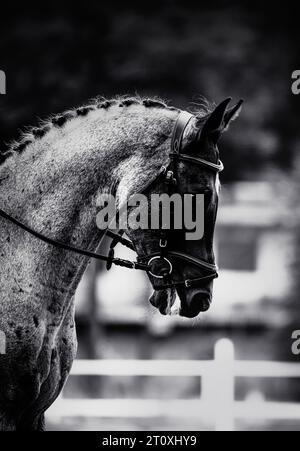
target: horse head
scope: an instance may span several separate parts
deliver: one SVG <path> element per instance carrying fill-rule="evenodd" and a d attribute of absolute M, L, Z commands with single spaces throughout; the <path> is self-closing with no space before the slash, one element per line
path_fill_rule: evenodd
<path fill-rule="evenodd" d="M 178 313 L 182 316 L 191 318 L 209 309 L 212 299 L 213 280 L 217 277 L 217 268 L 213 248 L 214 231 L 218 207 L 219 190 L 220 186 L 218 173 L 224 168 L 219 158 L 218 144 L 222 135 L 228 128 L 231 121 L 237 117 L 241 109 L 243 101 L 238 102 L 235 106 L 229 109 L 230 98 L 222 102 L 209 114 L 196 116 L 185 113 L 180 113 L 173 134 L 172 146 L 169 165 L 163 173 L 152 183 L 148 187 L 144 193 L 149 200 L 149 205 L 153 205 L 151 200 L 155 194 L 167 193 L 180 195 L 183 200 L 187 194 L 191 200 L 202 193 L 204 219 L 203 217 L 204 232 L 200 239 L 187 238 L 188 234 L 184 226 L 180 229 L 164 230 L 162 223 L 160 229 L 136 230 L 130 230 L 128 233 L 137 251 L 139 261 L 148 264 L 150 268 L 148 274 L 154 290 L 150 300 L 151 304 L 159 309 L 161 314 Z M 195 202 L 191 201 L 192 208 L 191 213 L 195 218 L 199 205 Z M 176 301 L 176 291 L 179 297 L 180 307 Z"/>

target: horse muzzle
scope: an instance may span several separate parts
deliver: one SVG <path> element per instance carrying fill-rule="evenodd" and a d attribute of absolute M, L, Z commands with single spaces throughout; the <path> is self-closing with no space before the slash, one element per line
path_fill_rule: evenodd
<path fill-rule="evenodd" d="M 193 318 L 197 316 L 201 313 L 208 311 L 211 305 L 212 299 L 211 289 L 205 289 L 191 288 L 193 289 L 186 290 L 185 293 L 180 293 L 179 289 L 179 295 L 181 302 L 181 306 L 179 314 L 181 316 L 189 318 Z"/>

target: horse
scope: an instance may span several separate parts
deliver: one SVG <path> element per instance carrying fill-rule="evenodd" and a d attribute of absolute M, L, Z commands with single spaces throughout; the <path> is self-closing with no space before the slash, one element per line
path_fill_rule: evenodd
<path fill-rule="evenodd" d="M 160 100 L 135 97 L 109 99 L 95 99 L 87 105 L 54 116 L 25 133 L 5 151 L 0 152 L 0 260 L 1 274 L 0 297 L 0 331 L 5 335 L 6 353 L 0 355 L 0 431 L 37 431 L 45 429 L 44 414 L 60 393 L 68 377 L 77 349 L 74 297 L 76 289 L 104 234 L 95 224 L 101 194 L 114 191 L 120 208 L 131 194 L 145 192 L 147 196 L 165 189 L 181 192 L 203 192 L 206 200 L 205 221 L 205 237 L 198 242 L 182 240 L 181 231 L 127 230 L 131 243 L 119 234 L 112 234 L 114 243 L 120 241 L 137 250 L 138 261 L 133 263 L 114 258 L 112 245 L 107 261 L 108 267 L 113 263 L 146 271 L 155 290 L 150 301 L 163 314 L 170 313 L 176 302 L 176 291 L 182 304 L 177 309 L 179 314 L 191 318 L 208 309 L 211 300 L 213 280 L 216 276 L 213 248 L 213 237 L 218 201 L 220 163 L 219 158 L 218 141 L 231 122 L 240 112 L 241 102 L 229 108 L 230 98 L 215 107 L 203 106 L 193 115 L 169 106 Z"/>

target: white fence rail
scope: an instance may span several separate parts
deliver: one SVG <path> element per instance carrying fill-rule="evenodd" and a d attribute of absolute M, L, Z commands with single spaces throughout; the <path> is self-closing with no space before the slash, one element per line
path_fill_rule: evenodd
<path fill-rule="evenodd" d="M 66 399 L 60 398 L 47 412 L 48 418 L 60 417 L 95 417 L 118 418 L 148 418 L 155 417 L 178 418 L 198 418 L 213 423 L 215 430 L 234 430 L 235 419 L 254 420 L 300 420 L 300 404 L 279 402 L 268 402 L 261 399 L 255 399 L 247 401 L 235 401 L 235 377 L 276 378 L 300 378 L 300 363 L 285 363 L 268 361 L 235 361 L 234 356 L 234 346 L 230 340 L 223 339 L 216 342 L 214 360 L 207 361 L 175 360 L 79 360 L 75 361 L 71 374 L 77 376 L 196 376 L 201 377 L 201 395 L 199 399 L 187 400 L 114 399 Z"/>

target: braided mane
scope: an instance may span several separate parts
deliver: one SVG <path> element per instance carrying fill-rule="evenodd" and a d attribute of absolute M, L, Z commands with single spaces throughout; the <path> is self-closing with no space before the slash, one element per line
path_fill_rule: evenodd
<path fill-rule="evenodd" d="M 54 127 L 62 127 L 70 120 L 82 116 L 87 116 L 89 112 L 99 109 L 106 110 L 113 106 L 125 107 L 129 107 L 133 105 L 140 105 L 146 108 L 162 108 L 175 111 L 179 111 L 178 109 L 170 106 L 165 102 L 158 98 L 144 98 L 137 96 L 121 96 L 108 100 L 102 97 L 97 97 L 93 99 L 86 105 L 52 116 L 48 119 L 40 122 L 38 126 L 29 128 L 26 132 L 22 132 L 19 140 L 11 142 L 5 151 L 0 151 L 0 165 L 4 163 L 6 159 L 13 155 L 15 153 L 22 153 L 28 145 L 32 144 L 34 141 L 43 137 Z M 194 103 L 198 110 L 193 112 L 200 118 L 202 117 L 211 111 L 210 104 L 203 98 L 201 98 L 201 103 Z"/>

